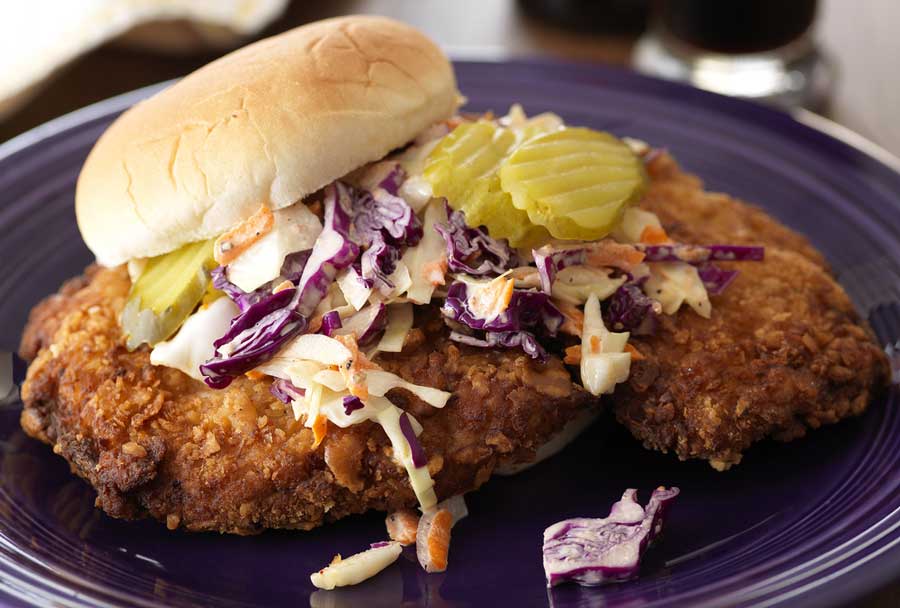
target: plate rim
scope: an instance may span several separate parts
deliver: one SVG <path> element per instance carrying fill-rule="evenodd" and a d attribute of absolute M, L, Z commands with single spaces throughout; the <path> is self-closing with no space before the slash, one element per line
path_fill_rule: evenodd
<path fill-rule="evenodd" d="M 662 85 L 699 97 L 726 109 L 730 103 L 733 108 L 748 107 L 759 113 L 790 120 L 798 125 L 821 134 L 865 156 L 900 178 L 900 158 L 870 139 L 828 118 L 804 109 L 785 112 L 746 100 L 729 97 L 695 88 L 685 84 L 652 77 L 619 67 L 583 62 L 544 58 L 485 59 L 457 58 L 453 64 L 509 64 L 523 66 L 568 66 L 614 74 L 618 77 Z M 102 100 L 64 114 L 32 128 L 0 144 L 0 162 L 79 125 L 123 111 L 178 81 L 177 78 L 149 85 Z M 813 586 L 800 596 L 776 597 L 763 603 L 767 605 L 781 605 L 785 602 L 804 606 L 823 605 L 824 597 L 828 593 L 827 605 L 836 605 L 860 599 L 897 581 L 900 574 L 900 560 L 879 570 L 867 569 L 856 571 L 857 564 L 847 572 Z M 895 553 L 900 540 L 900 532 L 894 540 L 882 548 L 881 553 Z M 28 602 L 14 595 L 7 597 L 7 590 L 0 590 L 0 604 L 4 604 L 9 597 Z M 76 599 L 77 595 L 61 595 L 60 598 Z M 843 577 L 853 571 L 852 579 Z M 5 568 L 0 570 L 5 575 L 9 574 Z"/>

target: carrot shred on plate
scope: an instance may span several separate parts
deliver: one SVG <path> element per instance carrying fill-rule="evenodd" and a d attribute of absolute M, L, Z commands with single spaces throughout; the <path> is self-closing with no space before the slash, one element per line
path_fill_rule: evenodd
<path fill-rule="evenodd" d="M 602 345 L 599 336 L 595 335 L 591 335 L 589 343 L 591 352 L 596 354 L 601 352 Z"/>
<path fill-rule="evenodd" d="M 404 546 L 412 545 L 416 542 L 417 530 L 419 522 L 419 515 L 413 510 L 409 509 L 405 509 L 388 514 L 386 518 L 386 526 L 390 539 L 399 543 Z"/>
<path fill-rule="evenodd" d="M 426 543 L 428 555 L 428 563 L 425 569 L 429 572 L 442 572 L 446 570 L 448 563 L 449 546 L 451 537 L 450 533 L 453 522 L 452 514 L 447 509 L 441 509 L 433 517 L 428 533 Z"/>

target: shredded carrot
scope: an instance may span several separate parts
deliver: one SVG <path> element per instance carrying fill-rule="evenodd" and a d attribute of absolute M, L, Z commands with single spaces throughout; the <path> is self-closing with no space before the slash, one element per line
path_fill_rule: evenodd
<path fill-rule="evenodd" d="M 380 367 L 368 360 L 366 356 L 360 351 L 354 334 L 346 334 L 348 335 L 333 336 L 351 351 L 351 358 L 346 365 L 341 367 L 340 371 L 346 383 L 348 391 L 353 395 L 363 400 L 368 399 L 369 395 L 366 380 L 366 370 L 373 369 L 380 369 Z"/>
<path fill-rule="evenodd" d="M 314 200 L 314 201 L 306 203 L 310 211 L 314 214 L 321 220 L 324 214 L 323 209 L 323 203 L 319 200 Z"/>
<path fill-rule="evenodd" d="M 321 327 L 323 320 L 324 315 L 320 314 L 310 318 L 309 323 L 307 330 L 307 333 L 317 333 Z"/>
<path fill-rule="evenodd" d="M 274 214 L 263 204 L 255 213 L 218 238 L 214 245 L 214 259 L 221 265 L 226 265 L 235 259 L 261 238 L 271 231 L 274 224 Z"/>
<path fill-rule="evenodd" d="M 386 521 L 386 526 L 390 539 L 399 543 L 404 546 L 412 545 L 416 542 L 417 531 L 419 520 L 418 514 L 413 509 L 405 509 L 388 514 Z"/>
<path fill-rule="evenodd" d="M 469 299 L 469 305 L 472 311 L 480 317 L 486 319 L 494 318 L 507 309 L 514 291 L 514 280 L 501 275 L 483 287 L 477 290 Z"/>
<path fill-rule="evenodd" d="M 564 363 L 574 365 L 580 364 L 581 360 L 581 345 L 573 345 L 565 349 Z"/>
<path fill-rule="evenodd" d="M 327 418 L 321 415 L 317 415 L 315 419 L 312 427 L 314 438 L 313 449 L 317 448 L 321 443 L 327 433 L 328 426 L 328 422 Z"/>
<path fill-rule="evenodd" d="M 294 287 L 294 284 L 290 281 L 285 280 L 273 288 L 272 293 L 277 293 Z"/>
<path fill-rule="evenodd" d="M 631 354 L 631 359 L 637 361 L 647 359 L 636 347 L 629 343 L 626 343 L 624 350 Z"/>
<path fill-rule="evenodd" d="M 537 268 L 520 266 L 511 270 L 510 275 L 514 280 L 517 287 L 533 288 L 537 288 L 541 287 L 540 277 Z"/>
<path fill-rule="evenodd" d="M 591 335 L 590 338 L 590 349 L 592 353 L 601 353 L 601 341 L 598 335 Z"/>
<path fill-rule="evenodd" d="M 586 260 L 589 265 L 603 267 L 615 267 L 627 270 L 643 261 L 645 254 L 631 245 L 618 243 L 609 239 L 605 239 L 598 242 L 588 245 Z"/>
<path fill-rule="evenodd" d="M 449 510 L 441 509 L 435 515 L 428 533 L 427 543 L 428 557 L 429 565 L 432 567 L 426 569 L 430 572 L 441 572 L 447 569 L 450 538 L 450 533 L 453 522 L 453 518 Z"/>
<path fill-rule="evenodd" d="M 559 330 L 574 336 L 580 337 L 583 331 L 584 315 L 577 307 L 567 302 L 559 301 L 553 301 L 564 317 L 564 321 Z"/>
<path fill-rule="evenodd" d="M 266 377 L 266 374 L 255 370 L 250 370 L 245 372 L 245 376 L 251 380 L 260 380 Z"/>
<path fill-rule="evenodd" d="M 642 230 L 639 239 L 641 243 L 650 244 L 660 244 L 669 242 L 669 238 L 665 230 L 660 227 L 649 225 Z"/>
<path fill-rule="evenodd" d="M 445 278 L 448 268 L 448 260 L 446 254 L 443 254 L 439 260 L 425 264 L 422 270 L 423 277 L 430 283 L 433 285 L 445 285 Z"/>

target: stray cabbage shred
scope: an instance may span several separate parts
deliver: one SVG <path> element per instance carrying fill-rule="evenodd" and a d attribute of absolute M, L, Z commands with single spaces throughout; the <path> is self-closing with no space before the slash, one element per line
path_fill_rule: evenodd
<path fill-rule="evenodd" d="M 386 397 L 392 389 L 403 388 L 434 408 L 444 408 L 452 394 L 431 387 L 412 384 L 378 366 L 380 353 L 400 353 L 415 324 L 415 306 L 438 303 L 451 340 L 474 347 L 517 349 L 540 362 L 555 353 L 575 368 L 585 389 L 599 397 L 628 379 L 633 358 L 629 337 L 653 332 L 659 315 L 672 315 L 685 308 L 707 319 L 713 312 L 709 296 L 721 293 L 739 272 L 715 263 L 761 260 L 763 248 L 725 245 L 683 245 L 670 240 L 657 216 L 634 206 L 647 182 L 645 166 L 657 153 L 646 144 L 587 129 L 567 127 L 561 117 L 548 112 L 530 118 L 515 104 L 504 117 L 458 117 L 427 129 L 404 150 L 327 185 L 317 201 L 302 201 L 272 213 L 265 208 L 221 237 L 220 266 L 209 273 L 209 302 L 186 319 L 177 335 L 153 347 L 151 362 L 179 369 L 214 388 L 224 388 L 235 377 L 247 373 L 272 377 L 272 395 L 290 405 L 296 419 L 312 430 L 315 447 L 327 438 L 328 424 L 341 428 L 368 421 L 382 426 L 390 441 L 395 462 L 406 470 L 423 512 L 432 513 L 437 501 L 417 420 Z M 362 580 L 395 559 L 400 546 L 392 543 L 335 563 L 313 575 L 315 585 L 327 588 Z M 472 184 L 452 184 L 453 196 L 437 196 L 455 170 L 454 162 L 464 163 Z M 541 242 L 517 249 L 491 233 L 543 235 Z M 481 130 L 462 135 L 471 149 L 448 146 L 457 125 L 477 123 Z M 240 236 L 265 220 L 265 230 L 249 240 Z M 511 216 L 533 225 L 509 227 Z M 490 132 L 501 147 L 479 138 Z M 484 225 L 472 225 L 466 217 L 483 218 Z M 306 202 L 325 211 L 317 216 Z M 128 268 L 140 275 L 142 263 Z"/>

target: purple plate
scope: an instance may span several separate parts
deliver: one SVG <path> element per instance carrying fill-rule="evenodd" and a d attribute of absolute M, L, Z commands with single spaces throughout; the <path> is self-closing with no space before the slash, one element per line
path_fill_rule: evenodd
<path fill-rule="evenodd" d="M 13 604 L 175 606 L 358 606 L 686 606 L 829 606 L 845 603 L 900 577 L 900 418 L 896 388 L 862 417 L 814 432 L 807 439 L 787 444 L 764 442 L 750 450 L 739 468 L 719 474 L 706 465 L 646 451 L 610 420 L 602 420 L 561 455 L 518 476 L 496 479 L 468 498 L 471 516 L 455 528 L 449 571 L 426 576 L 409 550 L 396 564 L 364 585 L 334 592 L 315 591 L 307 577 L 337 553 L 350 554 L 385 536 L 382 515 L 357 516 L 309 533 L 271 532 L 252 538 L 170 532 L 156 522 L 118 522 L 93 509 L 94 493 L 46 446 L 26 437 L 18 428 L 18 403 L 0 410 L 0 600 Z M 545 62 L 477 63 L 457 63 L 461 90 L 470 98 L 470 109 L 504 111 L 511 102 L 520 101 L 529 112 L 556 111 L 570 122 L 637 137 L 670 149 L 686 168 L 701 175 L 710 187 L 759 203 L 784 222 L 808 235 L 824 252 L 886 346 L 900 338 L 900 174 L 855 148 L 773 110 L 608 68 Z M 0 349 L 14 352 L 30 307 L 92 260 L 76 229 L 72 198 L 78 171 L 93 142 L 120 111 L 157 89 L 149 88 L 108 101 L 54 121 L 0 147 Z M 540 550 L 542 530 L 551 523 L 571 516 L 602 516 L 626 487 L 639 487 L 644 498 L 658 484 L 681 486 L 682 496 L 672 512 L 666 535 L 646 558 L 640 580 L 606 588 L 544 587 Z M 16 359 L 14 377 L 21 381 L 25 365 Z"/>

